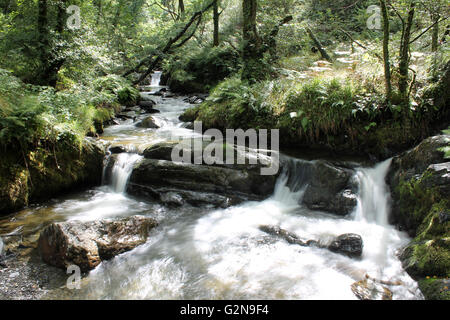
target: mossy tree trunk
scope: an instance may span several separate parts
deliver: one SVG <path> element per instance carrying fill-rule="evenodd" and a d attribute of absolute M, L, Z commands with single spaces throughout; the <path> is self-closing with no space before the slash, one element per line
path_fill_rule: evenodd
<path fill-rule="evenodd" d="M 214 33 L 213 31 L 214 36 L 213 43 L 214 46 L 218 46 L 220 45 L 219 32 L 219 20 L 220 16 L 219 11 L 219 0 L 215 0 L 214 2 L 213 11 Z"/>
<path fill-rule="evenodd" d="M 243 0 L 243 50 L 242 54 L 243 60 L 242 80 L 250 83 L 254 83 L 266 77 L 262 67 L 263 54 L 261 48 L 261 40 L 258 35 L 256 22 L 257 10 L 257 0 Z"/>
<path fill-rule="evenodd" d="M 439 25 L 440 15 L 438 14 L 432 14 L 432 21 L 436 23 L 435 24 L 432 31 L 432 52 L 436 52 L 438 50 L 439 42 Z"/>
<path fill-rule="evenodd" d="M 383 57 L 384 65 L 385 83 L 386 99 L 389 103 L 390 99 L 391 101 L 392 93 L 391 70 L 390 63 L 389 47 L 390 33 L 390 29 L 389 16 L 387 8 L 386 1 L 384 0 L 380 0 L 381 11 L 383 19 Z"/>
<path fill-rule="evenodd" d="M 402 35 L 400 47 L 399 60 L 399 79 L 398 83 L 399 91 L 400 96 L 403 102 L 407 103 L 409 99 L 409 91 L 408 93 L 409 85 L 409 73 L 410 51 L 411 31 L 414 20 L 415 10 L 415 3 L 416 2 L 412 1 L 408 10 L 408 17 L 403 30 Z"/>

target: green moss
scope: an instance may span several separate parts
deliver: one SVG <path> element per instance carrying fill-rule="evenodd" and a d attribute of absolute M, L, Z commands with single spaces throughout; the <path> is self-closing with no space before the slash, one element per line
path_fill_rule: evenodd
<path fill-rule="evenodd" d="M 446 238 L 441 239 L 423 241 L 418 243 L 414 242 L 407 248 L 403 254 L 404 267 L 409 274 L 416 278 L 433 277 L 450 277 L 450 239 Z"/>
<path fill-rule="evenodd" d="M 450 289 L 449 291 L 450 281 L 447 279 L 436 279 L 431 278 L 427 279 L 423 279 L 419 281 L 419 286 L 424 296 L 428 300 L 450 300 Z"/>
<path fill-rule="evenodd" d="M 9 152 L 10 156 L 5 156 L 0 166 L 0 214 L 6 214 L 20 209 L 32 202 L 46 200 L 63 192 L 70 191 L 78 187 L 100 184 L 103 164 L 104 152 L 101 148 L 95 146 L 89 142 L 84 141 L 81 150 L 73 146 L 69 147 L 62 145 L 61 149 L 57 149 L 53 152 L 41 147 L 31 152 L 26 156 L 27 162 L 25 166 L 24 160 L 13 152 Z"/>
<path fill-rule="evenodd" d="M 450 211 L 449 208 L 449 204 L 448 200 L 442 200 L 433 204 L 428 214 L 425 218 L 422 223 L 419 227 L 417 231 L 417 235 L 416 240 L 423 241 L 421 240 L 433 239 L 441 237 L 446 235 L 450 235 L 450 221 L 442 221 L 441 214 L 446 214 Z"/>
<path fill-rule="evenodd" d="M 415 235 L 417 229 L 428 215 L 434 203 L 439 200 L 440 196 L 436 189 L 428 189 L 423 186 L 422 182 L 427 176 L 421 176 L 421 177 L 412 179 L 408 181 L 401 181 L 395 189 L 395 196 L 401 204 L 398 209 L 397 215 L 399 222 L 409 230 L 414 230 Z"/>

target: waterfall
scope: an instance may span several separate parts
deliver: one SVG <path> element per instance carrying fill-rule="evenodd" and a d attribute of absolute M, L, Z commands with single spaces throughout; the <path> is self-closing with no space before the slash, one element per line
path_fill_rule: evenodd
<path fill-rule="evenodd" d="M 160 84 L 162 73 L 161 71 L 158 71 L 152 74 L 151 85 L 152 87 L 156 87 L 160 86 Z"/>
<path fill-rule="evenodd" d="M 114 191 L 118 193 L 124 193 L 126 190 L 127 184 L 133 170 L 135 164 L 143 158 L 139 154 L 125 153 L 120 153 L 117 158 L 112 169 L 111 182 Z"/>
<path fill-rule="evenodd" d="M 357 207 L 355 211 L 355 220 L 359 221 L 363 221 L 376 224 L 384 227 L 389 226 L 388 220 L 389 216 L 389 191 L 386 184 L 385 179 L 390 167 L 392 159 L 389 159 L 379 164 L 373 168 L 362 168 L 357 170 L 356 176 L 359 182 L 360 187 Z"/>
<path fill-rule="evenodd" d="M 298 205 L 304 193 L 305 189 L 311 178 L 311 172 L 314 162 L 286 157 L 282 161 L 284 162 L 283 167 L 283 171 L 277 181 L 273 197 L 273 200 L 288 204 Z"/>

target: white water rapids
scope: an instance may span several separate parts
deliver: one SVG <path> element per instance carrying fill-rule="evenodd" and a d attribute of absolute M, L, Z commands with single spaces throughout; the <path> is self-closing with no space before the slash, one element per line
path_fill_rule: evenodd
<path fill-rule="evenodd" d="M 382 162 L 373 168 L 360 168 L 356 170 L 356 178 L 359 183 L 358 204 L 353 214 L 344 218 L 309 210 L 298 204 L 304 189 L 304 171 L 288 169 L 279 178 L 273 196 L 262 202 L 248 202 L 226 209 L 197 208 L 186 206 L 176 209 L 167 208 L 146 199 L 137 199 L 126 195 L 126 184 L 135 164 L 142 158 L 138 154 L 124 153 L 119 156 L 112 169 L 111 185 L 97 188 L 58 202 L 45 210 L 48 220 L 92 220 L 121 217 L 139 214 L 153 217 L 160 222 L 160 226 L 151 232 L 148 242 L 132 251 L 122 254 L 107 262 L 103 263 L 83 279 L 82 290 L 71 292 L 72 298 L 91 299 L 357 299 L 351 290 L 351 285 L 369 275 L 380 280 L 401 281 L 402 285 L 390 287 L 394 299 L 422 299 L 416 283 L 404 272 L 395 252 L 411 239 L 388 224 L 389 206 L 389 195 L 384 179 L 391 161 Z M 165 99 L 159 98 L 156 108 L 162 112 L 153 116 L 162 126 L 161 130 L 136 128 L 131 120 L 106 129 L 103 139 L 116 143 L 129 143 L 138 149 L 149 144 L 167 140 L 172 136 L 192 136 L 193 132 L 183 128 L 178 119 L 179 114 L 190 106 L 177 98 Z M 323 249 L 297 246 L 268 235 L 259 230 L 260 225 L 274 225 L 295 233 L 303 239 L 312 239 L 326 242 L 343 233 L 355 233 L 362 236 L 364 243 L 363 256 L 359 261 Z"/>

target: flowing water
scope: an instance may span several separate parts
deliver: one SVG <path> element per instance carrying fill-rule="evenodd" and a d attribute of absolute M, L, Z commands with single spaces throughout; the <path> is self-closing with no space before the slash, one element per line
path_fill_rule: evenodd
<path fill-rule="evenodd" d="M 384 179 L 391 161 L 382 162 L 373 168 L 357 168 L 355 178 L 359 182 L 358 204 L 354 212 L 347 218 L 311 211 L 298 204 L 308 180 L 308 173 L 301 164 L 306 160 L 289 159 L 294 166 L 287 166 L 278 180 L 273 196 L 262 202 L 248 202 L 226 209 L 195 208 L 187 206 L 177 209 L 171 209 L 147 200 L 130 197 L 125 192 L 128 179 L 135 164 L 142 158 L 136 152 L 152 144 L 177 138 L 197 136 L 191 130 L 185 129 L 178 119 L 179 114 L 190 106 L 178 98 L 165 99 L 159 97 L 156 108 L 162 112 L 153 116 L 162 129 L 139 129 L 131 119 L 106 129 L 103 139 L 114 144 L 129 145 L 129 153 L 120 154 L 112 168 L 110 185 L 58 199 L 43 206 L 28 209 L 0 223 L 0 233 L 31 233 L 54 221 L 77 220 L 90 220 L 129 216 L 139 214 L 155 217 L 161 225 L 153 231 L 146 244 L 102 264 L 83 279 L 82 290 L 71 292 L 71 298 L 90 299 L 357 299 L 351 290 L 351 284 L 364 278 L 366 274 L 381 280 L 401 281 L 402 285 L 390 287 L 394 294 L 394 299 L 422 299 L 417 284 L 404 272 L 395 252 L 411 239 L 388 224 L 389 206 L 389 195 Z M 329 241 L 339 234 L 354 233 L 361 235 L 364 241 L 363 257 L 358 261 L 323 249 L 295 246 L 259 231 L 260 225 L 277 225 L 306 239 Z M 56 290 L 49 298 L 65 297 L 68 292 Z M 159 89 L 154 81 L 152 90 Z M 137 114 L 138 120 L 146 116 Z"/>

